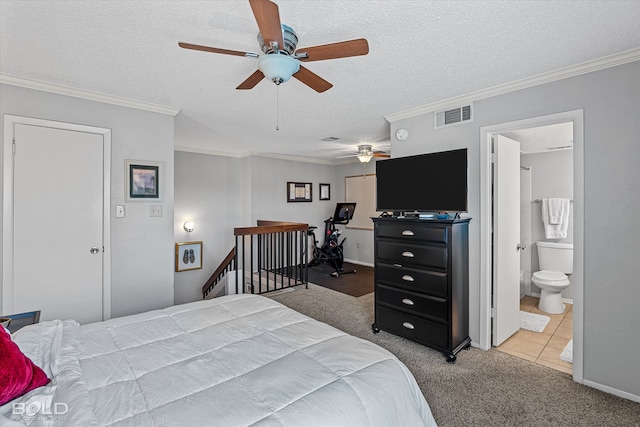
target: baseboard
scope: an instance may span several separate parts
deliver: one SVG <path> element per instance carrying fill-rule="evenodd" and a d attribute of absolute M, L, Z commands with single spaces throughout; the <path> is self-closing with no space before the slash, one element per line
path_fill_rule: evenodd
<path fill-rule="evenodd" d="M 347 262 L 354 264 L 366 266 L 374 268 L 374 264 L 372 263 L 368 263 L 356 260 L 348 259 L 345 258 L 344 261 Z"/>
<path fill-rule="evenodd" d="M 640 396 L 636 395 L 626 392 L 607 386 L 587 380 L 584 380 L 583 383 L 585 385 L 605 392 L 616 396 L 636 402 L 640 402 Z"/>

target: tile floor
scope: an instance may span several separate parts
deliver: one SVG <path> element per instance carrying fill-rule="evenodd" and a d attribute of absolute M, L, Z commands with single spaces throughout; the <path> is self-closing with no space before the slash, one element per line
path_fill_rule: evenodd
<path fill-rule="evenodd" d="M 572 305 L 564 303 L 566 307 L 564 313 L 555 315 L 546 313 L 537 308 L 539 298 L 526 296 L 520 300 L 520 310 L 549 316 L 551 320 L 544 330 L 539 333 L 521 329 L 496 349 L 512 355 L 544 365 L 569 374 L 573 373 L 571 364 L 562 360 L 558 357 L 568 342 L 572 339 L 573 314 Z"/>

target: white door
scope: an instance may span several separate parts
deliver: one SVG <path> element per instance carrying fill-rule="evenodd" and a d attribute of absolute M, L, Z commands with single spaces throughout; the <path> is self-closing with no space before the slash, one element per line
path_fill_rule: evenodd
<path fill-rule="evenodd" d="M 104 135 L 28 124 L 14 123 L 13 172 L 13 211 L 12 282 L 4 286 L 12 286 L 12 292 L 4 294 L 3 303 L 5 311 L 17 312 L 41 310 L 41 320 L 74 318 L 83 324 L 103 320 L 103 213 L 104 207 L 103 180 Z M 7 296 L 12 294 L 11 301 L 5 301 Z"/>
<path fill-rule="evenodd" d="M 495 135 L 493 141 L 493 154 L 494 158 L 493 169 L 493 304 L 492 345 L 498 346 L 516 332 L 519 328 L 519 314 L 520 284 L 519 280 L 520 260 L 520 143 L 500 135 Z"/>

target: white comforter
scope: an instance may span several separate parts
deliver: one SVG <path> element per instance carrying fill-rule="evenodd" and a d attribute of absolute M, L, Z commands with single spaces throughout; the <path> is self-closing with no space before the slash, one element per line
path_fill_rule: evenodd
<path fill-rule="evenodd" d="M 394 355 L 374 344 L 352 336 L 294 311 L 268 298 L 250 295 L 232 295 L 82 326 L 73 321 L 53 321 L 27 327 L 14 334 L 14 340 L 53 380 L 49 385 L 35 390 L 18 400 L 0 407 L 0 424 L 92 426 L 333 426 L 436 426 L 430 410 L 411 373 Z"/>

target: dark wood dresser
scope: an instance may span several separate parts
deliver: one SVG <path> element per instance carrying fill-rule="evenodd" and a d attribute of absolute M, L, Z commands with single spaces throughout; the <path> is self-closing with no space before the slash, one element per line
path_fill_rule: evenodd
<path fill-rule="evenodd" d="M 458 351 L 470 347 L 469 328 L 468 273 L 468 226 L 470 219 L 401 219 L 390 217 L 374 218 L 375 292 L 375 321 L 372 326 L 374 333 L 384 330 L 443 352 L 450 363 L 455 362 Z"/>

